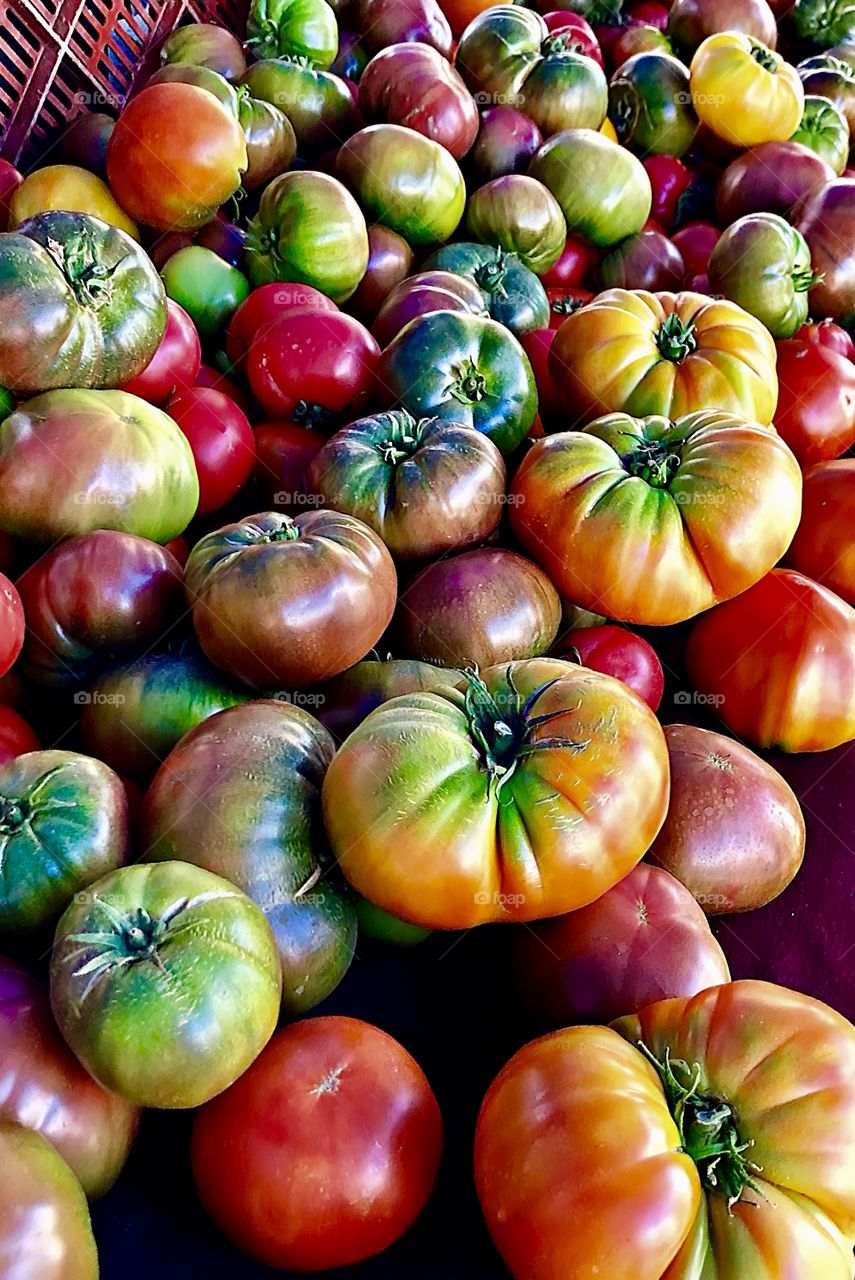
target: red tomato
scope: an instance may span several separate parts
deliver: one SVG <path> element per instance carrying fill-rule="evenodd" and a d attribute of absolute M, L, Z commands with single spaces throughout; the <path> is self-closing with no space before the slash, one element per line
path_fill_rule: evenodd
<path fill-rule="evenodd" d="M 597 250 L 582 240 L 572 235 L 568 235 L 561 255 L 553 266 L 540 277 L 544 287 L 577 287 L 594 278 L 599 255 Z"/>
<path fill-rule="evenodd" d="M 180 535 L 165 544 L 165 550 L 169 551 L 183 569 L 189 555 L 190 548 L 184 535 Z"/>
<path fill-rule="evenodd" d="M 307 476 L 309 466 L 317 453 L 327 442 L 328 437 L 319 432 L 294 423 L 266 422 L 255 427 L 256 457 L 254 473 L 262 488 L 267 502 L 273 509 L 291 512 L 313 505 L 308 495 Z"/>
<path fill-rule="evenodd" d="M 655 712 L 660 704 L 664 687 L 663 669 L 656 653 L 650 644 L 641 637 L 621 626 L 606 624 L 575 629 L 565 636 L 554 649 L 555 656 L 572 659 L 591 669 L 613 676 L 635 691 Z"/>
<path fill-rule="evenodd" d="M 209 388 L 187 387 L 172 396 L 165 407 L 166 411 L 179 426 L 189 441 L 199 477 L 200 496 L 197 514 L 204 514 L 221 509 L 240 491 L 251 473 L 255 457 L 255 442 L 252 430 L 246 417 L 239 407 L 221 392 Z"/>
<path fill-rule="evenodd" d="M 421 1212 L 434 1184 L 442 1148 L 442 1121 L 436 1099 L 420 1067 L 398 1042 L 376 1027 L 351 1017 L 321 1017 L 294 1023 L 278 1033 L 238 1082 L 198 1111 L 193 1133 L 192 1156 L 196 1185 L 202 1203 L 215 1222 L 240 1248 L 268 1265 L 300 1271 L 328 1270 L 373 1256 L 397 1240 Z"/>
<path fill-rule="evenodd" d="M 600 67 L 604 67 L 603 54 L 593 29 L 584 17 L 576 13 L 560 10 L 547 13 L 543 16 L 550 33 L 566 35 L 570 40 L 564 45 L 565 50 L 579 52 L 593 59 Z"/>
<path fill-rule="evenodd" d="M 792 338 L 777 342 L 777 368 L 779 384 L 778 406 L 774 416 L 774 425 L 803 466 L 840 457 L 855 441 L 855 365 L 844 356 L 827 346 Z"/>
<path fill-rule="evenodd" d="M 721 235 L 720 230 L 709 223 L 697 221 L 687 223 L 672 235 L 672 240 L 681 252 L 686 270 L 686 279 L 706 273 L 711 253 Z"/>
<path fill-rule="evenodd" d="M 178 387 L 193 386 L 201 368 L 201 346 L 198 334 L 188 313 L 171 298 L 167 298 L 167 322 L 165 332 L 160 344 L 145 369 L 121 389 L 158 406 L 163 405 Z"/>
<path fill-rule="evenodd" d="M 252 417 L 253 408 L 250 396 L 237 383 L 214 367 L 203 363 L 196 378 L 194 385 L 219 391 L 234 402 L 248 418 Z"/>
<path fill-rule="evenodd" d="M 255 336 L 270 327 L 275 321 L 294 311 L 318 310 L 335 312 L 339 309 L 331 299 L 312 286 L 300 283 L 276 282 L 266 284 L 254 289 L 233 314 L 229 323 L 226 339 L 226 353 L 232 366 L 238 367 L 245 358 Z"/>
<path fill-rule="evenodd" d="M 7 160 L 0 158 L 0 232 L 6 231 L 8 227 L 9 209 L 9 202 L 14 192 L 23 180 L 23 176 L 13 164 Z"/>
<path fill-rule="evenodd" d="M 269 414 L 313 425 L 329 425 L 333 418 L 348 412 L 351 420 L 359 416 L 373 384 L 374 369 L 381 352 L 377 341 L 359 321 L 343 312 L 297 311 L 285 316 L 254 338 L 246 362 L 248 379 L 256 397 Z"/>
<path fill-rule="evenodd" d="M 19 595 L 14 585 L 5 575 L 0 574 L 0 677 L 4 676 L 12 667 L 20 654 L 23 644 L 25 632 L 24 609 Z"/>
<path fill-rule="evenodd" d="M 801 522 L 786 556 L 786 563 L 836 593 L 851 605 L 855 605 L 855 542 L 852 537 L 852 530 L 855 525 L 855 458 L 842 458 L 816 464 L 805 471 Z"/>
<path fill-rule="evenodd" d="M 653 197 L 651 216 L 668 232 L 674 227 L 677 217 L 679 199 L 692 183 L 692 174 L 685 164 L 678 158 L 663 154 L 652 154 L 642 161 L 650 179 Z"/>
<path fill-rule="evenodd" d="M 849 360 L 855 360 L 855 344 L 846 330 L 829 319 L 818 322 L 804 324 L 793 337 L 799 340 L 816 345 L 822 346 L 835 351 Z"/>
<path fill-rule="evenodd" d="M 550 328 L 557 330 L 568 316 L 573 313 L 594 297 L 593 292 L 583 287 L 577 286 L 548 286 L 546 292 L 550 310 Z"/>
<path fill-rule="evenodd" d="M 667 30 L 669 15 L 669 6 L 656 0 L 639 0 L 639 2 L 630 6 L 626 13 L 627 20 L 633 24 L 650 25 L 663 32 Z"/>
<path fill-rule="evenodd" d="M 564 407 L 555 387 L 549 365 L 549 352 L 557 330 L 554 328 L 531 330 L 520 336 L 520 341 L 530 361 L 535 380 L 539 402 L 539 417 L 546 431 L 557 429 L 561 422 L 564 411 Z"/>
<path fill-rule="evenodd" d="M 41 750 L 41 743 L 33 730 L 18 712 L 11 707 L 0 704 L 0 766 L 28 752 Z"/>

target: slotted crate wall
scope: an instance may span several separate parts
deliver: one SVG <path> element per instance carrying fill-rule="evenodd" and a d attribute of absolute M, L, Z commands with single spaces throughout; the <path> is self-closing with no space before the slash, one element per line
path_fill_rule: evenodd
<path fill-rule="evenodd" d="M 36 163 L 50 162 L 50 152 L 71 119 L 85 109 L 119 111 L 139 76 L 153 67 L 162 38 L 181 21 L 214 21 L 243 36 L 248 0 L 0 0 L 0 153 L 26 170 Z"/>

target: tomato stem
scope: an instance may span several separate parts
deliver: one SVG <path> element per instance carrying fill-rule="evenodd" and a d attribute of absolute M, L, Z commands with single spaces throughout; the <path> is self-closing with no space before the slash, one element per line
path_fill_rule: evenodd
<path fill-rule="evenodd" d="M 27 821 L 30 815 L 29 805 L 24 801 L 0 796 L 0 835 L 10 835 L 16 833 Z"/>
<path fill-rule="evenodd" d="M 452 369 L 454 379 L 447 389 L 449 394 L 463 404 L 474 404 L 483 400 L 486 394 L 486 380 L 484 376 L 477 368 L 470 358 Z"/>
<path fill-rule="evenodd" d="M 638 446 L 630 453 L 621 456 L 621 463 L 629 473 L 642 479 L 655 488 L 667 488 L 679 469 L 681 462 L 681 455 L 668 442 L 658 441 L 647 441 L 639 439 Z"/>
<path fill-rule="evenodd" d="M 678 362 L 693 352 L 697 346 L 697 341 L 694 334 L 694 326 L 692 322 L 684 322 L 676 312 L 672 312 L 660 326 L 655 337 L 657 347 L 661 355 L 666 359 Z"/>
<path fill-rule="evenodd" d="M 763 45 L 759 43 L 752 42 L 751 49 L 751 56 L 761 67 L 771 73 L 775 73 L 778 67 L 779 61 L 775 54 Z"/>
<path fill-rule="evenodd" d="M 474 279 L 479 288 L 488 295 L 495 295 L 499 297 L 507 297 L 507 291 L 505 287 L 505 280 L 507 272 L 507 265 L 502 249 L 497 249 L 495 258 L 479 266 L 474 273 Z"/>

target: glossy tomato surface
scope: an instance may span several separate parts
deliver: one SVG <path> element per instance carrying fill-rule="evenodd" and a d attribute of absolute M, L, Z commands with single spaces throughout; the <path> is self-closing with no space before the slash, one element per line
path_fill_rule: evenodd
<path fill-rule="evenodd" d="M 200 495 L 196 515 L 202 515 L 219 510 L 237 495 L 250 476 L 255 460 L 255 437 L 245 414 L 228 396 L 212 388 L 189 386 L 178 390 L 164 406 L 166 412 L 178 425 L 189 442 L 199 480 Z"/>
<path fill-rule="evenodd" d="M 633 689 L 656 712 L 661 701 L 664 685 L 662 665 L 653 648 L 647 641 L 626 628 L 607 625 L 575 628 L 564 636 L 554 648 L 555 656 L 579 662 L 583 665 L 615 677 Z"/>
<path fill-rule="evenodd" d="M 25 621 L 24 608 L 18 591 L 15 586 L 4 574 L 0 573 L 0 676 L 6 675 L 16 661 L 24 644 L 25 630 Z"/>
<path fill-rule="evenodd" d="M 12 707 L 0 703 L 0 764 L 4 764 L 25 753 L 40 750 L 41 744 L 35 732 L 23 717 Z"/>
<path fill-rule="evenodd" d="M 178 387 L 193 385 L 199 373 L 201 362 L 201 346 L 198 333 L 188 313 L 173 298 L 168 298 L 166 330 L 160 344 L 149 362 L 141 372 L 121 388 L 125 391 L 157 405 L 163 405 Z"/>
<path fill-rule="evenodd" d="M 832 590 L 850 605 L 855 605 L 855 556 L 849 532 L 851 515 L 855 501 L 855 458 L 843 458 L 813 465 L 805 471 L 802 516 L 798 529 L 786 557 L 788 565 Z"/>

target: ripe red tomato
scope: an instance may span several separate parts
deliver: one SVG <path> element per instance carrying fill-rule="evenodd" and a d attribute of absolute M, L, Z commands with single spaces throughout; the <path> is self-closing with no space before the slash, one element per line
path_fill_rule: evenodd
<path fill-rule="evenodd" d="M 821 346 L 826 347 L 851 360 L 855 360 L 855 344 L 846 330 L 829 319 L 803 325 L 793 337 L 802 341 Z"/>
<path fill-rule="evenodd" d="M 579 14 L 562 10 L 556 10 L 543 15 L 545 23 L 552 36 L 565 35 L 564 51 L 578 52 L 593 59 L 600 67 L 604 67 L 603 54 L 594 31 L 586 19 Z"/>
<path fill-rule="evenodd" d="M 650 179 L 653 197 L 650 215 L 668 232 L 673 228 L 676 222 L 680 197 L 691 186 L 692 174 L 685 164 L 676 157 L 664 154 L 652 154 L 642 161 Z"/>
<path fill-rule="evenodd" d="M 266 501 L 273 509 L 291 513 L 312 505 L 307 483 L 307 475 L 310 463 L 327 441 L 326 435 L 295 423 L 265 422 L 255 427 L 256 457 L 254 472 Z"/>
<path fill-rule="evenodd" d="M 214 367 L 203 363 L 193 386 L 215 389 L 225 395 L 236 404 L 247 417 L 251 419 L 253 415 L 253 403 L 248 393 L 233 380 Z"/>
<path fill-rule="evenodd" d="M 639 2 L 631 5 L 627 11 L 626 16 L 627 20 L 633 24 L 650 25 L 663 32 L 667 30 L 669 15 L 669 5 L 661 3 L 657 0 L 639 0 Z"/>
<path fill-rule="evenodd" d="M 855 525 L 855 458 L 842 458 L 816 464 L 805 471 L 801 521 L 786 556 L 787 564 L 833 591 L 855 607 L 855 543 L 852 538 L 852 530 Z"/>
<path fill-rule="evenodd" d="M 581 287 L 589 280 L 594 280 L 598 258 L 597 250 L 581 239 L 572 235 L 568 235 L 562 253 L 550 269 L 540 277 L 544 287 Z"/>
<path fill-rule="evenodd" d="M 721 235 L 721 231 L 710 223 L 696 221 L 687 223 L 672 235 L 671 240 L 677 247 L 682 255 L 686 271 L 686 280 L 706 273 L 711 253 Z"/>
<path fill-rule="evenodd" d="M 563 323 L 565 319 L 594 297 L 593 292 L 583 287 L 576 286 L 570 287 L 562 286 L 558 287 L 550 286 L 546 290 L 550 313 L 550 328 L 557 330 Z"/>
<path fill-rule="evenodd" d="M 520 341 L 530 361 L 535 380 L 539 401 L 539 418 L 546 431 L 558 429 L 561 423 L 563 404 L 559 397 L 553 381 L 549 366 L 549 352 L 557 330 L 552 328 L 533 330 L 520 336 Z M 534 438 L 535 432 L 531 429 L 529 436 Z"/>
<path fill-rule="evenodd" d="M 201 365 L 201 345 L 197 331 L 188 313 L 174 300 L 167 298 L 167 321 L 165 333 L 149 364 L 133 379 L 122 387 L 123 391 L 134 394 L 155 405 L 162 406 L 178 387 L 192 386 L 198 377 Z"/>
<path fill-rule="evenodd" d="M 240 1080 L 198 1112 L 191 1142 L 196 1186 L 203 1205 L 219 1227 L 243 1250 L 271 1266 L 301 1271 L 327 1270 L 375 1255 L 398 1239 L 420 1213 L 434 1185 L 442 1148 L 442 1122 L 438 1104 L 421 1068 L 397 1041 L 376 1027 L 351 1017 L 321 1017 L 294 1023 L 278 1033 Z"/>
<path fill-rule="evenodd" d="M 189 441 L 199 478 L 200 494 L 197 514 L 204 514 L 221 509 L 239 492 L 251 474 L 255 457 L 255 439 L 247 418 L 238 406 L 220 391 L 196 386 L 183 388 L 169 399 L 165 407 L 167 412 L 179 426 Z"/>
<path fill-rule="evenodd" d="M 9 671 L 17 659 L 23 645 L 25 630 L 24 609 L 19 595 L 14 585 L 4 574 L 0 573 L 0 678 Z"/>
<path fill-rule="evenodd" d="M 226 340 L 226 353 L 232 365 L 237 368 L 245 358 L 254 338 L 284 316 L 294 311 L 303 312 L 314 310 L 335 312 L 339 309 L 330 298 L 314 287 L 302 283 L 276 282 L 262 285 L 252 291 L 236 310 L 230 319 Z"/>
<path fill-rule="evenodd" d="M 803 466 L 840 457 L 855 441 L 855 364 L 830 347 L 795 337 L 777 342 L 778 403 L 773 424 Z"/>
<path fill-rule="evenodd" d="M 354 318 L 339 311 L 303 310 L 287 314 L 253 339 L 246 361 L 248 379 L 256 397 L 267 412 L 273 416 L 322 427 L 332 426 L 338 416 L 347 413 L 350 421 L 360 416 L 372 386 L 380 349 L 376 339 Z"/>
<path fill-rule="evenodd" d="M 575 629 L 565 636 L 555 648 L 555 656 L 577 661 L 589 668 L 617 678 L 637 693 L 655 713 L 660 704 L 664 687 L 663 669 L 655 651 L 646 640 L 624 627 L 606 624 Z"/>
<path fill-rule="evenodd" d="M 0 703 L 0 766 L 28 752 L 41 750 L 41 743 L 32 728 L 16 710 Z"/>
<path fill-rule="evenodd" d="M 169 551 L 175 558 L 181 567 L 185 565 L 190 552 L 190 548 L 186 539 L 182 534 L 165 544 L 165 550 Z"/>

